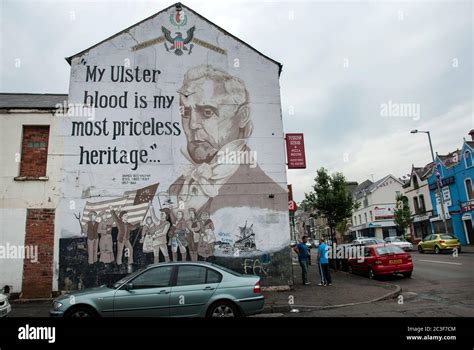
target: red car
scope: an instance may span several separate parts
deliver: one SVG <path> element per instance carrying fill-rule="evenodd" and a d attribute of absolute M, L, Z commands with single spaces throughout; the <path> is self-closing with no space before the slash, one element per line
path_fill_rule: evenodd
<path fill-rule="evenodd" d="M 397 246 L 389 244 L 377 244 L 379 245 L 374 245 L 363 247 L 364 257 L 358 258 L 352 258 L 348 260 L 349 273 L 360 273 L 368 275 L 372 279 L 378 276 L 395 274 L 400 273 L 409 278 L 411 277 L 413 269 L 413 264 L 411 255 Z"/>

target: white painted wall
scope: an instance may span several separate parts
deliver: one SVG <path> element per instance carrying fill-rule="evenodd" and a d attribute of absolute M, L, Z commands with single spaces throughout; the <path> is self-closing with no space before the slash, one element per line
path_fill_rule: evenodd
<path fill-rule="evenodd" d="M 234 209 L 226 214 L 218 210 L 212 218 L 218 232 L 222 230 L 234 234 L 238 231 L 238 225 L 243 226 L 246 220 L 250 223 L 255 222 L 254 226 L 259 249 L 263 251 L 282 249 L 289 244 L 289 225 L 287 211 L 286 187 L 287 183 L 283 127 L 282 123 L 278 65 L 185 8 L 187 25 L 179 29 L 170 24 L 170 16 L 175 14 L 173 7 L 167 11 L 145 21 L 72 59 L 69 98 L 70 103 L 83 103 L 84 91 L 99 90 L 102 95 L 120 95 L 126 90 L 131 96 L 136 92 L 145 96 L 166 95 L 176 97 L 170 109 L 155 109 L 150 106 L 142 109 L 132 108 L 129 98 L 129 108 L 96 108 L 96 120 L 107 118 L 108 122 L 135 120 L 146 121 L 153 117 L 161 121 L 179 122 L 183 128 L 179 107 L 179 95 L 177 91 L 182 87 L 185 74 L 192 68 L 205 64 L 224 71 L 242 80 L 248 92 L 250 101 L 250 114 L 253 125 L 253 132 L 246 142 L 252 151 L 256 151 L 258 165 L 279 187 L 278 205 L 279 210 L 274 213 L 277 220 L 273 224 L 266 219 L 268 212 L 255 207 Z M 105 199 L 121 197 L 125 191 L 134 190 L 159 182 L 159 191 L 166 191 L 191 163 L 180 152 L 187 144 L 184 132 L 178 136 L 148 136 L 122 137 L 114 141 L 109 137 L 71 137 L 71 118 L 67 118 L 63 130 L 65 138 L 65 153 L 72 155 L 66 158 L 65 175 L 65 197 L 60 206 L 61 221 L 59 227 L 62 237 L 79 236 L 77 221 L 68 207 L 71 200 L 75 201 L 78 212 L 84 207 L 86 200 L 99 196 Z M 129 165 L 79 165 L 79 150 L 81 145 L 98 149 L 117 146 L 122 149 L 148 149 L 153 142 L 159 146 L 152 154 L 162 161 L 158 164 L 141 164 L 137 170 L 131 170 Z M 186 37 L 186 30 L 195 25 L 194 37 L 216 46 L 227 52 L 222 54 L 194 43 L 191 55 L 186 50 L 180 57 L 166 50 L 163 42 L 136 51 L 130 50 L 133 46 L 163 36 L 162 26 L 172 31 L 173 37 L 178 30 Z M 128 64 L 130 68 L 159 69 L 161 73 L 157 83 L 115 83 L 110 80 L 110 67 Z M 101 82 L 86 81 L 87 66 L 95 66 L 107 69 Z M 122 174 L 150 174 L 150 179 L 131 185 L 122 183 Z M 254 195 L 246 190 L 241 193 L 248 196 Z M 233 215 L 232 220 L 226 219 L 229 215 Z M 159 207 L 155 200 L 154 206 Z"/>
<path fill-rule="evenodd" d="M 351 231 L 356 231 L 358 226 L 372 222 L 375 222 L 375 207 L 379 206 L 381 207 L 392 206 L 396 206 L 396 191 L 403 193 L 401 183 L 394 179 L 389 177 L 383 184 L 387 184 L 384 186 L 380 186 L 372 192 L 367 194 L 368 206 L 364 208 L 364 197 L 359 200 L 360 205 L 358 210 L 353 211 L 352 218 L 354 226 Z M 376 237 L 382 238 L 382 228 L 376 228 Z M 393 220 L 377 220 L 377 222 L 382 222 L 393 223 Z M 370 212 L 372 212 L 372 221 L 371 218 Z"/>
<path fill-rule="evenodd" d="M 20 245 L 24 243 L 26 222 L 26 208 L 47 208 L 54 209 L 58 206 L 62 193 L 63 169 L 63 160 L 62 139 L 58 130 L 60 126 L 59 119 L 49 112 L 37 111 L 18 111 L 12 110 L 0 115 L 0 143 L 1 147 L 0 188 L 1 197 L 0 202 L 0 210 L 2 214 L 0 229 L 0 244 L 4 246 L 7 242 Z M 14 181 L 15 176 L 19 176 L 20 166 L 23 125 L 50 125 L 50 133 L 48 149 L 47 174 L 49 181 Z M 4 265 L 6 269 L 1 269 L 0 280 L 0 288 L 4 285 L 3 280 L 13 281 L 14 288 L 13 292 L 20 292 L 23 269 L 23 262 L 15 261 Z M 53 277 L 53 291 L 57 285 L 57 276 L 56 273 Z M 54 261 L 58 261 L 59 250 L 55 248 Z M 56 244 L 59 238 L 55 235 Z M 3 265 L 6 262 L 0 261 Z"/>
<path fill-rule="evenodd" d="M 0 208 L 0 245 L 6 248 L 9 246 L 13 246 L 20 247 L 24 245 L 25 235 L 26 209 L 22 208 Z M 17 293 L 21 292 L 23 271 L 23 259 L 19 259 L 15 258 L 10 255 L 0 257 L 0 289 L 7 285 L 11 288 L 9 293 Z"/>

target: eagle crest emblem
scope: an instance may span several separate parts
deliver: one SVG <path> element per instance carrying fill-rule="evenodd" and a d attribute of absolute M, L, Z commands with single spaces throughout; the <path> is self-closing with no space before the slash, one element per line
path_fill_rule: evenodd
<path fill-rule="evenodd" d="M 182 32 L 175 32 L 175 36 L 172 35 L 171 31 L 166 28 L 162 25 L 162 31 L 165 38 L 167 42 L 165 42 L 165 48 L 169 53 L 173 52 L 175 55 L 179 56 L 183 55 L 184 51 L 187 51 L 190 55 L 194 46 L 191 42 L 194 36 L 195 25 L 186 31 L 186 38 L 183 38 Z M 168 48 L 168 43 L 172 45 Z"/>

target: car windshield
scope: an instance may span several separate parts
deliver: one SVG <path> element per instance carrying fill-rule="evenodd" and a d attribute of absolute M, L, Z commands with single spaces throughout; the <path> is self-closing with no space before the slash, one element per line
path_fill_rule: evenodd
<path fill-rule="evenodd" d="M 124 277 L 113 284 L 112 285 L 108 285 L 106 286 L 111 287 L 115 289 L 117 288 L 128 280 L 133 278 L 135 277 L 144 271 L 147 267 L 143 267 L 134 272 L 125 276 Z"/>
<path fill-rule="evenodd" d="M 407 242 L 404 238 L 400 237 L 392 237 L 391 240 L 393 242 Z"/>
<path fill-rule="evenodd" d="M 447 234 L 442 234 L 441 236 L 440 234 L 440 239 L 457 239 L 451 235 Z"/>
<path fill-rule="evenodd" d="M 394 246 L 386 246 L 384 247 L 380 247 L 376 248 L 377 255 L 381 256 L 384 255 L 397 254 L 404 253 L 404 252 L 401 248 Z"/>

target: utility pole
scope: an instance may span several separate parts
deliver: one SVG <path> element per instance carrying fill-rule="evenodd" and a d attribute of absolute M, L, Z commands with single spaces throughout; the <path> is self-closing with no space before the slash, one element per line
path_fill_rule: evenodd
<path fill-rule="evenodd" d="M 436 172 L 435 174 L 437 178 L 436 180 L 437 192 L 440 200 L 440 204 L 441 208 L 442 218 L 444 225 L 445 233 L 448 233 L 448 229 L 446 220 L 446 216 L 444 202 L 443 194 L 442 193 L 440 184 L 441 176 L 442 175 L 438 173 L 437 167 L 436 170 L 435 168 Z M 430 131 L 420 131 L 415 129 L 411 131 L 412 134 L 419 133 L 426 133 L 428 136 L 431 154 L 433 163 L 435 167 L 436 167 L 436 163 L 430 135 Z M 438 174 L 439 174 L 439 178 L 438 179 Z"/>

